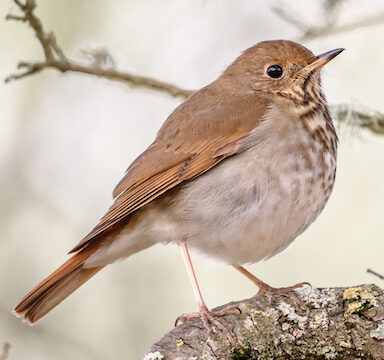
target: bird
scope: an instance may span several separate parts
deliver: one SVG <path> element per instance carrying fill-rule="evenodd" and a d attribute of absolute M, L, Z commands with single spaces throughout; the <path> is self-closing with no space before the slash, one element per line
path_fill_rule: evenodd
<path fill-rule="evenodd" d="M 329 199 L 335 180 L 338 139 L 321 85 L 320 69 L 345 49 L 339 48 L 315 56 L 308 48 L 289 40 L 270 40 L 260 42 L 244 51 L 217 79 L 191 95 L 170 114 L 158 132 L 153 142 L 128 168 L 113 192 L 113 203 L 94 228 L 70 251 L 71 257 L 23 298 L 14 309 L 15 314 L 31 324 L 36 323 L 74 291 L 107 265 L 130 256 L 157 243 L 173 243 L 180 247 L 197 301 L 198 312 L 182 315 L 177 319 L 182 322 L 199 316 L 209 332 L 214 324 L 235 344 L 232 334 L 217 318 L 237 308 L 229 307 L 217 312 L 208 310 L 201 293 L 190 257 L 189 248 L 232 266 L 245 275 L 259 287 L 258 295 L 274 294 L 293 295 L 293 290 L 305 283 L 279 289 L 269 286 L 246 270 L 243 265 L 266 259 L 282 251 L 318 217 Z"/>

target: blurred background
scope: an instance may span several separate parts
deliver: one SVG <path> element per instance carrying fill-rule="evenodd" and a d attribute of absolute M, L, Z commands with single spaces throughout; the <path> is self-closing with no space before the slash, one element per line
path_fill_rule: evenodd
<path fill-rule="evenodd" d="M 178 249 L 174 246 L 156 246 L 103 270 L 36 326 L 30 327 L 12 315 L 11 310 L 20 298 L 66 259 L 66 254 L 97 222 L 111 202 L 111 191 L 129 164 L 150 144 L 163 121 L 181 100 L 155 91 L 132 89 L 121 83 L 74 73 L 62 74 L 54 70 L 47 71 L 7 84 L 0 82 L 0 342 L 8 341 L 12 345 L 9 358 L 17 360 L 141 358 L 151 345 L 171 329 L 177 316 L 197 309 L 193 293 Z M 363 111 L 384 111 L 383 91 L 384 75 L 383 66 L 384 6 L 382 1 L 347 0 L 342 1 L 192 0 L 105 1 L 99 0 L 37 0 L 37 14 L 47 30 L 52 30 L 67 56 L 85 63 L 89 60 L 83 49 L 104 48 L 112 55 L 117 69 L 158 79 L 189 89 L 198 89 L 215 79 L 240 52 L 261 40 L 279 38 L 298 40 L 317 54 L 342 46 L 347 50 L 323 70 L 323 85 L 330 104 L 351 104 Z M 384 135 L 376 135 L 368 130 L 342 123 L 338 127 L 340 138 L 337 180 L 331 199 L 319 219 L 285 251 L 265 262 L 248 266 L 250 270 L 272 286 L 288 286 L 301 281 L 308 281 L 316 287 L 345 286 L 376 282 L 380 286 L 383 282 L 365 271 L 369 268 L 384 273 L 383 253 L 384 175 Z M 0 80 L 16 71 L 16 64 L 21 60 L 43 60 L 41 48 L 31 29 L 21 22 L 5 21 L 5 15 L 10 12 L 17 14 L 18 10 L 11 0 L 0 0 Z M 246 278 L 231 268 L 194 255 L 193 260 L 204 296 L 209 307 L 252 296 L 257 290 Z M 321 29 L 317 35 L 303 37 L 307 27 Z"/>

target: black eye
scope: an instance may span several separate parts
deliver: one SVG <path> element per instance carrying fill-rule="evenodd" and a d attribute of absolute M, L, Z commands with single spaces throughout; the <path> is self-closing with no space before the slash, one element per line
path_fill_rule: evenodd
<path fill-rule="evenodd" d="M 279 65 L 272 65 L 268 67 L 267 72 L 268 76 L 272 78 L 280 78 L 282 76 L 283 72 L 283 70 L 281 66 Z"/>

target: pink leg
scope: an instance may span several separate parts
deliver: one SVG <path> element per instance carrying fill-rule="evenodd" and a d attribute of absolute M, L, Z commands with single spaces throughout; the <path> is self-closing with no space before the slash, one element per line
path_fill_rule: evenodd
<path fill-rule="evenodd" d="M 294 290 L 303 286 L 306 285 L 312 286 L 307 282 L 302 282 L 297 284 L 290 287 L 278 288 L 274 288 L 268 285 L 256 277 L 241 266 L 233 265 L 233 267 L 243 274 L 255 284 L 259 289 L 255 297 L 267 295 L 271 302 L 271 298 L 274 294 L 285 296 L 290 298 L 294 301 L 304 310 L 308 310 L 307 305 L 295 294 Z"/>
<path fill-rule="evenodd" d="M 210 324 L 214 325 L 224 333 L 230 342 L 232 346 L 236 348 L 240 347 L 238 343 L 230 332 L 222 323 L 215 319 L 215 317 L 219 317 L 225 315 L 229 311 L 235 310 L 241 312 L 239 308 L 233 306 L 225 308 L 223 310 L 212 312 L 210 312 L 205 304 L 203 299 L 201 293 L 197 280 L 190 257 L 187 246 L 184 242 L 179 244 L 185 264 L 187 268 L 188 274 L 191 281 L 195 296 L 198 304 L 199 312 L 188 314 L 184 314 L 178 317 L 175 324 L 177 326 L 178 322 L 184 322 L 190 319 L 195 318 L 201 318 L 209 334 L 210 334 L 212 330 Z"/>

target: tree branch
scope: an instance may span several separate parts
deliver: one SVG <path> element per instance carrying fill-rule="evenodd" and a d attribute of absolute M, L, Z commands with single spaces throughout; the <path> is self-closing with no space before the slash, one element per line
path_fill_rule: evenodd
<path fill-rule="evenodd" d="M 171 84 L 150 78 L 129 73 L 106 67 L 96 61 L 94 62 L 93 66 L 85 65 L 79 63 L 66 57 L 57 42 L 54 33 L 45 31 L 40 20 L 35 14 L 36 4 L 36 0 L 26 0 L 24 4 L 19 0 L 14 0 L 16 4 L 22 12 L 23 16 L 8 14 L 6 20 L 13 20 L 25 22 L 34 30 L 35 35 L 39 41 L 44 53 L 45 60 L 41 62 L 20 62 L 17 68 L 24 71 L 9 76 L 4 80 L 7 82 L 18 80 L 37 73 L 48 68 L 52 68 L 62 72 L 77 72 L 84 73 L 117 81 L 123 82 L 132 87 L 139 87 L 164 92 L 172 96 L 185 98 L 190 95 L 192 91 L 180 88 Z"/>
<path fill-rule="evenodd" d="M 287 22 L 295 26 L 302 34 L 299 39 L 302 41 L 332 35 L 348 32 L 364 27 L 372 26 L 384 23 L 384 12 L 380 12 L 370 16 L 342 25 L 337 25 L 337 17 L 338 9 L 343 1 L 339 1 L 329 7 L 329 2 L 324 2 L 325 17 L 324 15 L 325 24 L 320 26 L 313 25 L 309 25 L 299 18 L 295 12 L 283 7 L 272 7 L 272 10 L 281 18 Z"/>
<path fill-rule="evenodd" d="M 371 269 L 367 269 L 367 273 L 369 273 L 373 275 L 378 277 L 379 279 L 384 280 L 384 276 Z"/>
<path fill-rule="evenodd" d="M 225 305 L 215 310 L 231 305 L 239 306 L 243 313 L 229 313 L 220 319 L 233 333 L 244 348 L 241 350 L 231 349 L 227 340 L 219 330 L 215 329 L 209 338 L 200 319 L 193 319 L 173 329 L 151 348 L 144 358 L 146 360 L 194 360 L 273 359 L 384 359 L 384 291 L 373 284 L 348 288 L 313 289 L 308 287 L 298 290 L 297 294 L 307 303 L 310 311 L 306 314 L 285 297 L 274 297 L 275 306 L 270 306 L 267 298 L 263 297 L 246 300 Z"/>
<path fill-rule="evenodd" d="M 384 23 L 384 12 L 380 13 L 343 25 L 333 27 L 328 25 L 319 27 L 314 26 L 309 28 L 302 36 L 299 40 L 310 40 L 316 38 L 321 37 L 343 33 L 355 30 L 364 27 L 372 26 Z"/>
<path fill-rule="evenodd" d="M 6 15 L 6 19 L 25 22 L 33 29 L 36 37 L 39 41 L 44 53 L 45 60 L 40 62 L 29 62 L 23 61 L 18 64 L 18 69 L 23 71 L 9 76 L 4 81 L 8 82 L 24 78 L 38 73 L 49 68 L 55 69 L 61 72 L 70 72 L 68 71 L 83 73 L 122 82 L 132 87 L 143 88 L 162 92 L 175 97 L 185 98 L 192 94 L 193 90 L 184 89 L 168 83 L 151 78 L 132 74 L 114 69 L 114 62 L 112 58 L 105 49 L 98 49 L 92 52 L 83 52 L 89 54 L 92 58 L 91 64 L 87 65 L 81 64 L 71 59 L 66 56 L 57 42 L 54 33 L 45 31 L 40 20 L 35 14 L 36 4 L 36 0 L 25 0 L 25 4 L 19 0 L 14 0 L 16 4 L 23 14 L 22 16 L 10 14 Z M 384 134 L 384 114 L 374 111 L 363 111 L 355 109 L 348 105 L 331 105 L 331 111 L 335 119 L 339 121 L 367 128 L 377 134 Z M 304 31 L 309 31 L 307 25 L 300 22 L 297 17 L 293 17 L 286 11 L 280 9 L 280 15 L 295 24 Z"/>

